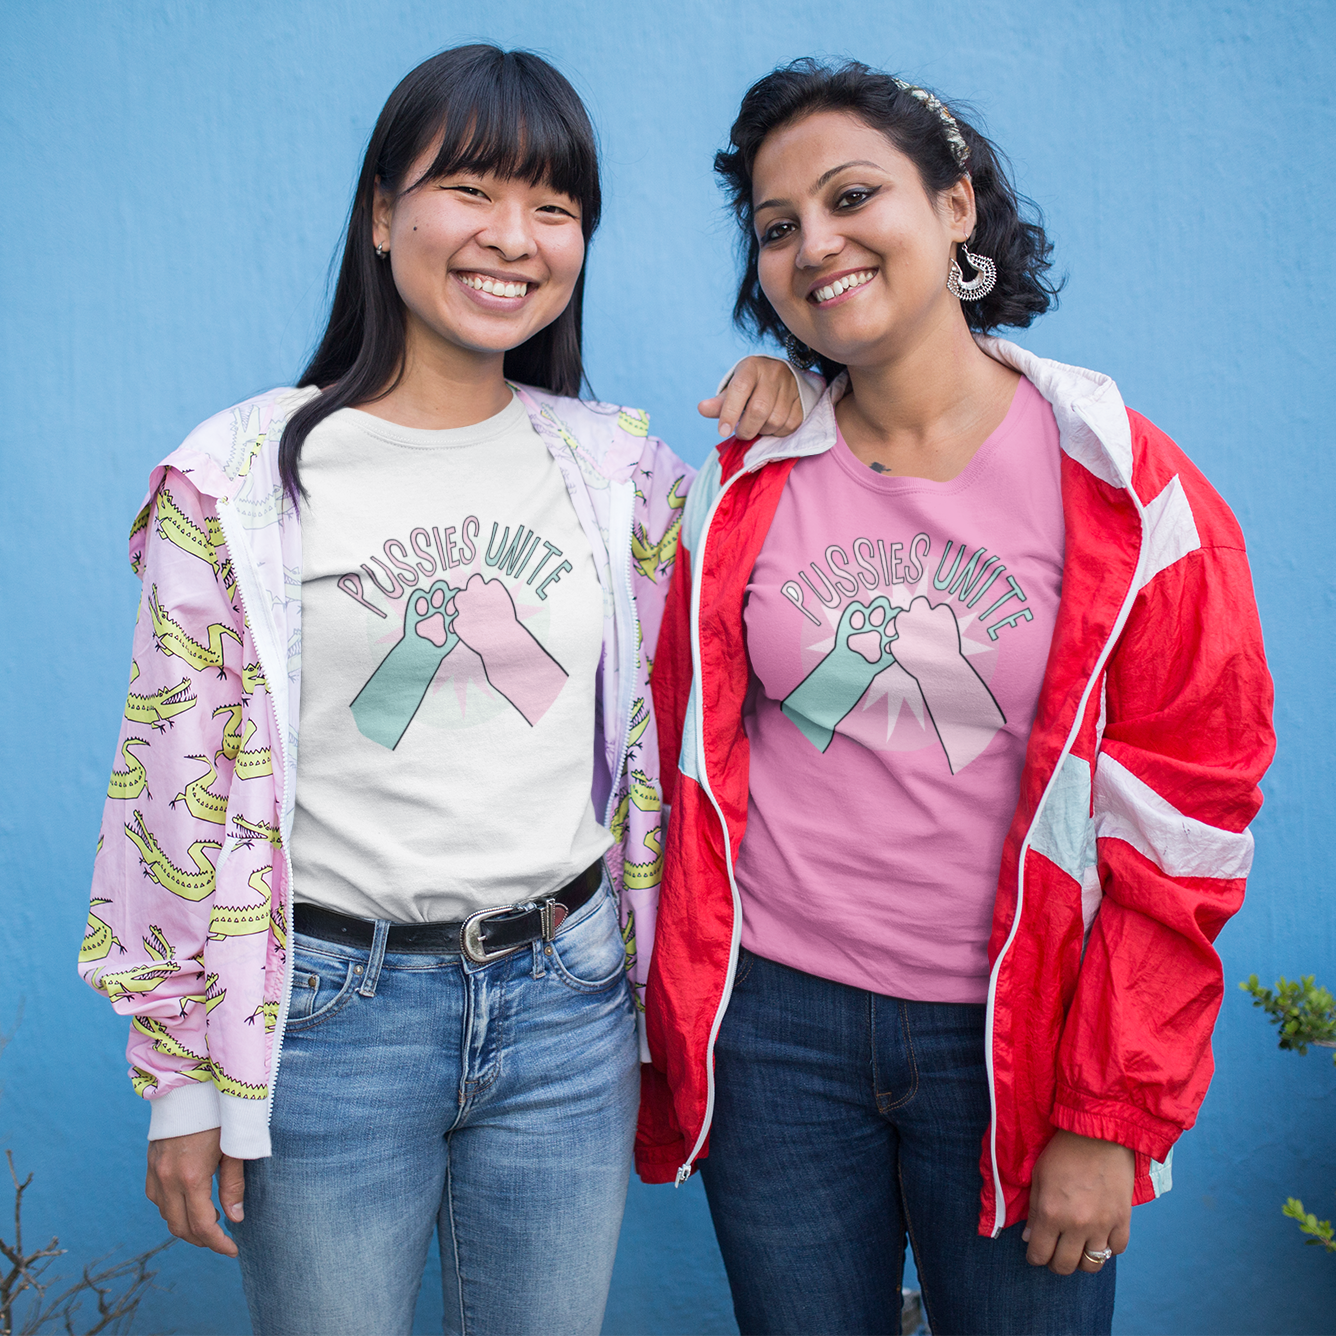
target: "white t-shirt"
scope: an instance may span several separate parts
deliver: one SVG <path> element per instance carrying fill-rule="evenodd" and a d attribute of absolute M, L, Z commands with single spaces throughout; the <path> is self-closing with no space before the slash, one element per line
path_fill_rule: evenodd
<path fill-rule="evenodd" d="M 452 920 L 483 908 L 536 898 L 558 888 L 602 855 L 614 842 L 591 806 L 596 675 L 601 649 L 603 598 L 591 552 L 559 470 L 517 398 L 503 412 L 470 428 L 411 430 L 350 408 L 334 413 L 312 431 L 303 448 L 303 654 L 300 737 L 292 853 L 296 899 L 356 917 L 407 923 Z"/>

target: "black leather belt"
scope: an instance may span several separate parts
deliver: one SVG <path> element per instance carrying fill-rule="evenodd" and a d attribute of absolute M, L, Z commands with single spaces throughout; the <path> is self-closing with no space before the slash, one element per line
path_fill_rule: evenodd
<path fill-rule="evenodd" d="M 565 919 L 588 901 L 602 884 L 603 864 L 599 860 L 550 897 L 523 905 L 508 905 L 480 911 L 464 919 L 438 923 L 390 925 L 385 951 L 435 955 L 459 953 L 478 964 L 490 963 L 538 940 L 551 941 Z M 296 932 L 326 941 L 364 948 L 373 946 L 375 922 L 346 916 L 304 902 L 294 905 L 294 924 Z"/>

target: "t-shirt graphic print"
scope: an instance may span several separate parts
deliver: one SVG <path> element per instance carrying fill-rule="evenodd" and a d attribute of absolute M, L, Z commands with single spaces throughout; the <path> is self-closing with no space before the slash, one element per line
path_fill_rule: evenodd
<path fill-rule="evenodd" d="M 597 860 L 613 842 L 591 804 L 596 676 L 602 641 L 604 595 L 592 552 L 558 469 L 518 399 L 499 414 L 470 428 L 435 431 L 402 428 L 353 409 L 335 413 L 312 432 L 303 450 L 303 670 L 293 858 L 296 899 L 357 917 L 406 922 L 439 921 L 549 893 Z"/>
<path fill-rule="evenodd" d="M 810 647 L 825 653 L 815 667 L 783 701 L 781 710 L 823 754 L 841 723 L 858 705 L 885 673 L 877 698 L 886 700 L 887 717 L 897 721 L 905 707 L 921 729 L 926 715 L 954 773 L 970 763 L 986 748 L 1007 719 L 970 657 L 988 651 L 975 640 L 965 638 L 955 610 L 946 601 L 933 606 L 926 594 L 913 597 L 907 610 L 880 594 L 866 601 L 851 600 L 842 611 L 834 636 Z M 897 665 L 910 682 L 888 672 Z M 876 702 L 868 699 L 865 711 Z"/>
<path fill-rule="evenodd" d="M 928 1001 L 978 1002 L 986 993 L 986 949 L 1002 844 L 1013 810 L 1059 601 L 1064 537 L 1058 432 L 1050 407 L 1028 381 L 1021 381 L 1006 417 L 958 477 L 946 483 L 880 474 L 863 465 L 840 438 L 828 452 L 795 463 L 749 582 L 744 618 L 753 682 L 744 719 L 751 748 L 749 812 L 736 872 L 743 909 L 742 942 L 749 950 L 811 973 L 886 994 Z"/>
<path fill-rule="evenodd" d="M 350 705 L 360 733 L 392 750 L 399 742 L 445 662 L 461 644 L 478 662 L 459 654 L 446 676 L 459 682 L 461 717 L 466 716 L 469 681 L 507 701 L 531 727 L 541 720 L 564 687 L 568 674 L 524 624 L 539 609 L 526 605 L 522 616 L 504 582 L 475 571 L 460 588 L 441 578 L 405 598 L 402 638 L 392 647 Z M 521 524 L 514 544 L 527 554 L 514 573 L 521 576 L 538 542 L 537 534 L 526 534 Z M 537 576 L 546 562 L 539 562 L 532 575 Z M 502 537 L 501 552 L 509 535 L 508 527 Z M 426 532 L 417 528 L 412 538 Z"/>

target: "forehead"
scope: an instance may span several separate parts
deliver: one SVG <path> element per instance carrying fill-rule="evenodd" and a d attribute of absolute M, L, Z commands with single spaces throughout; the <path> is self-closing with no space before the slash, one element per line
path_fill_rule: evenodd
<path fill-rule="evenodd" d="M 848 111 L 822 110 L 780 127 L 766 137 L 752 165 L 753 203 L 764 202 L 779 194 L 792 199 L 795 191 L 805 195 L 824 174 L 844 163 L 855 161 L 887 174 L 898 174 L 914 166 L 883 132 L 870 126 Z"/>

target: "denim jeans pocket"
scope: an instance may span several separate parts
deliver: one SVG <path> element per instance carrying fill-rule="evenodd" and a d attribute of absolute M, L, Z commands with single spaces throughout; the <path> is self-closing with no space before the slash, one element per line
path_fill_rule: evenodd
<path fill-rule="evenodd" d="M 611 895 L 603 890 L 601 904 L 566 931 L 558 933 L 552 944 L 552 960 L 557 978 L 578 992 L 596 992 L 613 987 L 625 971 L 625 946 L 622 938 L 616 903 Z"/>
<path fill-rule="evenodd" d="M 360 972 L 352 960 L 294 943 L 292 999 L 288 1016 L 287 1032 L 294 1033 L 314 1028 L 341 1011 L 352 997 Z"/>

